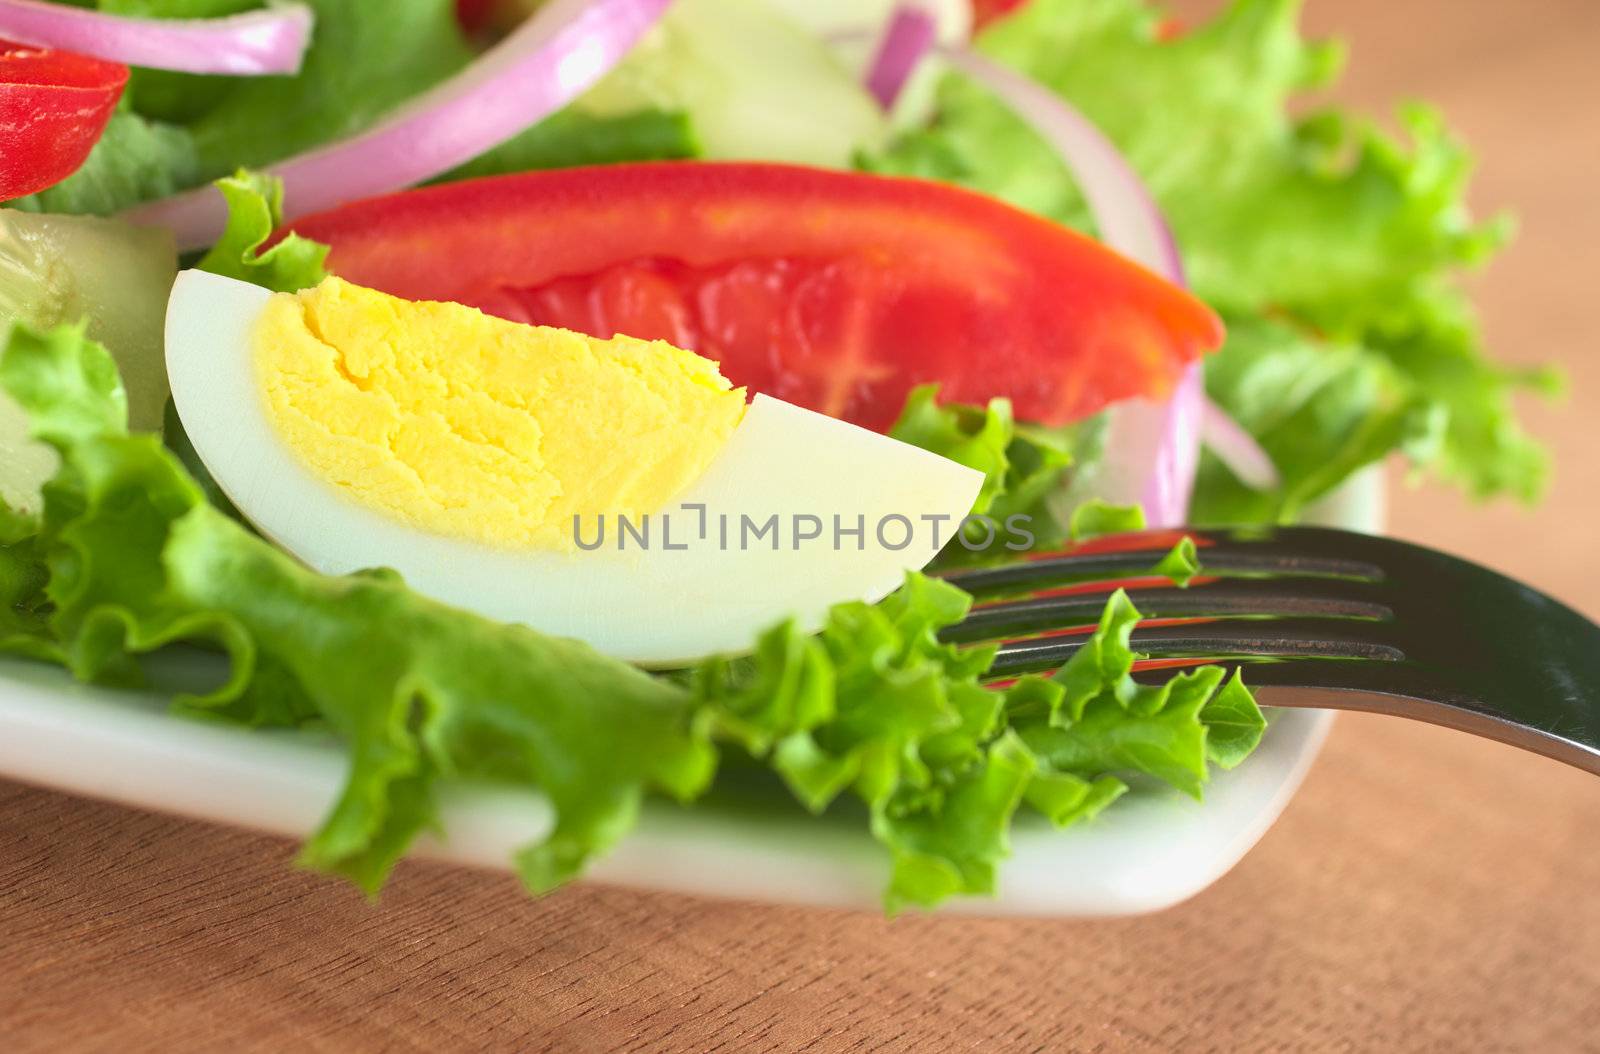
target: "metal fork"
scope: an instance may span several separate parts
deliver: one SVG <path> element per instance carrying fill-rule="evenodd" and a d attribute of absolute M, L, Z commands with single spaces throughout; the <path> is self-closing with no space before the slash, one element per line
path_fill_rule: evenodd
<path fill-rule="evenodd" d="M 1600 774 L 1600 626 L 1543 593 L 1484 567 L 1437 551 L 1387 538 L 1321 528 L 1147 531 L 1108 537 L 1005 565 L 950 573 L 943 576 L 978 599 L 968 618 L 944 632 L 954 642 L 1002 642 L 990 675 L 999 679 L 1056 668 L 1078 649 L 1116 587 L 1126 587 L 1145 620 L 1133 631 L 1133 648 L 1149 657 L 1134 668 L 1145 679 L 1204 662 L 1245 667 L 1245 679 L 1265 705 L 1369 711 L 1417 719 L 1507 743 Z M 1199 548 L 1201 575 L 1185 589 L 1150 574 L 1156 559 L 1186 534 Z"/>

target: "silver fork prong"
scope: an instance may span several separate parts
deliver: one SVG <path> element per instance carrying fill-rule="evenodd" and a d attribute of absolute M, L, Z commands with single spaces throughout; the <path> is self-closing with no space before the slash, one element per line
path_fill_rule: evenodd
<path fill-rule="evenodd" d="M 1333 624 L 1319 620 L 1285 619 L 1253 622 L 1199 622 L 1175 625 L 1139 626 L 1129 640 L 1134 652 L 1151 659 L 1194 659 L 1214 662 L 1275 660 L 1305 658 L 1358 661 L 1403 662 L 1405 653 L 1373 632 L 1362 632 L 1360 622 L 1339 632 L 1329 632 Z M 1008 642 L 1000 647 L 990 673 L 997 677 L 1057 669 L 1080 649 L 1087 634 Z"/>
<path fill-rule="evenodd" d="M 1380 620 L 1393 618 L 1392 609 L 1376 597 L 1369 583 L 1328 581 L 1309 589 L 1306 584 L 1276 579 L 1227 580 L 1186 588 L 1141 588 L 1129 594 L 1145 618 L 1240 618 L 1291 617 Z M 966 642 L 1011 638 L 1034 632 L 1068 629 L 1097 621 L 1115 587 L 1114 583 L 1103 588 L 1066 595 L 993 602 L 975 607 L 964 621 L 941 634 L 944 640 Z"/>
<path fill-rule="evenodd" d="M 944 579 L 977 596 L 1040 589 L 1061 585 L 1147 576 L 1173 543 L 1166 534 L 1154 534 L 1164 545 L 1147 545 L 1139 535 L 1102 540 L 1050 555 L 1035 555 L 1015 563 L 945 573 Z M 1385 576 L 1381 566 L 1364 560 L 1292 552 L 1265 540 L 1230 540 L 1217 544 L 1204 544 L 1199 551 L 1199 560 L 1207 576 L 1338 579 L 1381 582 Z M 1129 547 L 1108 550 L 1101 547 L 1112 544 Z"/>

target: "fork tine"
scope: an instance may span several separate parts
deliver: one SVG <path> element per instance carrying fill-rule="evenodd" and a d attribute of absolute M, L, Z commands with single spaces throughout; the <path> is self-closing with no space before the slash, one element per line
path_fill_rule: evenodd
<path fill-rule="evenodd" d="M 1319 581 L 1315 587 L 1282 579 L 1234 579 L 1181 588 L 1140 588 L 1134 594 L 1138 608 L 1145 618 L 1306 617 L 1379 620 L 1393 618 L 1393 610 L 1374 596 L 1370 583 L 1338 580 Z M 1062 596 L 1051 596 L 987 603 L 974 608 L 963 622 L 944 631 L 942 639 L 961 642 L 988 640 L 1091 624 L 1098 619 L 1115 587 L 1111 585 Z"/>
<path fill-rule="evenodd" d="M 1305 658 L 1354 661 L 1401 662 L 1406 654 L 1383 639 L 1380 626 L 1358 622 L 1339 626 L 1320 619 L 1287 619 L 1230 623 L 1209 621 L 1172 625 L 1140 626 L 1134 630 L 1130 643 L 1134 651 L 1154 659 L 1193 658 L 1214 661 L 1254 661 Z M 989 674 L 1002 677 L 1056 669 L 1082 647 L 1084 636 L 1012 641 L 1001 646 Z"/>
<path fill-rule="evenodd" d="M 1236 532 L 1224 536 L 1203 531 L 1147 532 L 1101 538 L 1047 554 L 1032 554 L 1012 564 L 948 572 L 942 578 L 977 596 L 1000 592 L 1014 592 L 1023 587 L 1038 589 L 1066 583 L 1122 579 L 1146 575 L 1165 552 L 1186 535 L 1196 542 L 1203 570 L 1208 576 L 1283 577 L 1383 581 L 1383 568 L 1368 561 L 1331 555 L 1296 552 L 1270 537 L 1251 538 Z"/>

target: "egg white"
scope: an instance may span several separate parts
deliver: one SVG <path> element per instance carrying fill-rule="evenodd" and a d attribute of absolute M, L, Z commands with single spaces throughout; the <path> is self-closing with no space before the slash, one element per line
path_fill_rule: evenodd
<path fill-rule="evenodd" d="M 706 539 L 699 539 L 699 512 L 670 507 L 674 550 L 662 548 L 659 517 L 652 517 L 651 548 L 617 550 L 615 524 L 608 522 L 604 548 L 571 552 L 507 549 L 426 532 L 358 502 L 305 468 L 269 421 L 254 366 L 253 330 L 271 292 L 249 284 L 194 270 L 178 275 L 167 313 L 166 354 L 174 405 L 194 448 L 223 491 L 259 531 L 312 568 L 333 575 L 383 565 L 394 569 L 422 594 L 491 617 L 586 641 L 604 652 L 645 665 L 674 665 L 712 654 L 747 651 L 758 632 L 791 615 L 807 630 L 817 628 L 830 605 L 847 600 L 877 600 L 899 585 L 906 571 L 923 567 L 938 551 L 924 516 L 944 516 L 941 542 L 973 504 L 983 475 L 927 451 L 760 394 L 708 469 L 676 502 L 707 507 Z M 824 536 L 795 548 L 787 531 L 775 552 L 766 540 L 742 549 L 737 542 L 741 514 L 760 524 L 775 513 L 785 525 L 796 514 L 820 517 Z M 881 544 L 873 525 L 895 513 L 914 524 L 911 544 L 897 551 Z M 835 514 L 849 527 L 863 516 L 867 527 L 860 549 L 852 535 L 836 548 L 831 531 Z M 731 520 L 730 546 L 719 543 L 720 514 Z M 596 525 L 586 521 L 580 537 L 592 544 Z M 898 544 L 905 532 L 896 527 L 887 532 L 888 544 Z"/>

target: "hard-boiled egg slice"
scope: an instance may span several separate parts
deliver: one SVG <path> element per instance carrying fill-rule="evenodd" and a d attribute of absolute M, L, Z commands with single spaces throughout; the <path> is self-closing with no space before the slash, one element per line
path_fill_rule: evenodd
<path fill-rule="evenodd" d="M 631 518 L 626 529 L 614 518 L 582 518 L 566 545 L 505 544 L 503 531 L 489 531 L 489 541 L 424 525 L 357 495 L 337 462 L 325 463 L 292 446 L 265 393 L 261 369 L 264 315 L 281 295 L 202 271 L 180 274 L 167 311 L 166 348 L 173 400 L 193 446 L 223 491 L 260 531 L 313 568 L 335 574 L 376 566 L 394 567 L 420 592 L 484 615 L 587 641 L 605 652 L 643 664 L 664 665 L 748 649 L 759 631 L 789 616 L 814 629 L 832 604 L 853 599 L 877 600 L 932 558 L 970 508 L 982 482 L 981 474 L 931 453 L 763 395 L 754 397 L 723 442 L 662 506 Z M 457 305 L 438 305 L 435 312 L 460 312 L 466 336 L 485 326 L 514 326 Z M 555 393 L 554 405 L 593 408 L 604 392 Z M 442 454 L 423 471 L 455 471 Z M 631 470 L 622 462 L 594 473 Z"/>

